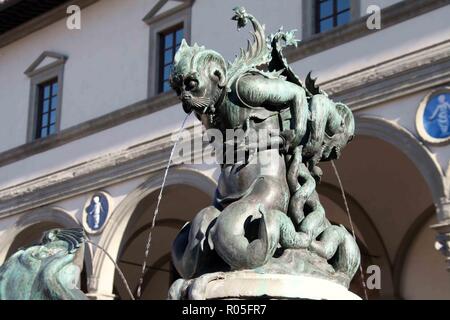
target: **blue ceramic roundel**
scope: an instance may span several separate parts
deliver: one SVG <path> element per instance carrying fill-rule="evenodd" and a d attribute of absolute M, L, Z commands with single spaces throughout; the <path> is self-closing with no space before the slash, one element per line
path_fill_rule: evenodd
<path fill-rule="evenodd" d="M 430 137 L 438 139 L 444 139 L 450 137 L 450 92 L 446 93 L 440 93 L 432 95 L 426 104 L 422 115 L 423 127 L 426 132 Z"/>
<path fill-rule="evenodd" d="M 105 222 L 108 214 L 109 209 L 109 205 L 108 200 L 105 195 L 99 193 L 93 195 L 89 204 L 85 210 L 87 214 L 86 217 L 86 223 L 89 228 L 94 231 L 101 229 Z"/>

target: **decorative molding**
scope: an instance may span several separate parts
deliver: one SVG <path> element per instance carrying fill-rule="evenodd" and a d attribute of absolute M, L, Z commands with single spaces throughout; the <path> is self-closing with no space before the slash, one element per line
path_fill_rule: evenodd
<path fill-rule="evenodd" d="M 355 111 L 420 91 L 446 84 L 450 81 L 450 41 L 448 40 L 443 42 L 427 47 L 351 73 L 328 81 L 320 84 L 322 88 L 335 99 L 346 103 Z"/>
<path fill-rule="evenodd" d="M 45 51 L 28 67 L 24 73 L 29 77 L 31 77 L 37 73 L 39 73 L 52 68 L 58 65 L 63 64 L 67 60 L 67 56 L 55 52 L 49 51 Z M 38 68 L 39 66 L 46 58 L 53 58 L 55 61 L 49 64 L 44 66 L 45 67 Z"/>
<path fill-rule="evenodd" d="M 81 194 L 85 194 L 125 180 L 162 170 L 166 166 L 173 143 L 170 133 L 160 138 L 124 149 L 114 153 L 103 155 L 94 159 L 17 185 L 0 190 L 0 218 L 12 215 L 56 202 Z M 203 153 L 195 153 L 190 155 L 192 160 L 198 159 Z M 190 127 L 191 137 L 195 134 L 194 127 Z"/>
<path fill-rule="evenodd" d="M 449 0 L 429 0 L 425 1 L 409 0 L 404 0 L 381 10 L 382 24 L 380 30 L 369 30 L 366 25 L 367 16 L 364 16 L 347 24 L 332 29 L 323 33 L 315 34 L 301 42 L 299 46 L 286 51 L 286 56 L 289 61 L 293 62 L 334 47 L 385 29 L 407 20 L 413 18 L 444 6 L 450 4 Z"/>
<path fill-rule="evenodd" d="M 160 14 L 158 14 L 159 10 L 170 0 L 160 0 L 160 1 L 155 4 L 155 5 L 150 11 L 143 19 L 143 21 L 150 25 L 155 23 L 159 21 L 172 16 L 178 13 L 187 9 L 191 8 L 195 0 L 182 0 L 184 1 L 174 0 L 175 1 L 182 2 L 181 4 L 164 12 Z"/>
<path fill-rule="evenodd" d="M 180 101 L 178 99 L 174 93 L 166 93 L 154 97 L 150 99 L 143 100 L 107 114 L 60 131 L 59 133 L 28 143 L 0 153 L 0 167 L 4 166 L 23 159 L 82 138 L 102 131 L 124 123 L 161 110 L 174 105 Z"/>
<path fill-rule="evenodd" d="M 169 2 L 169 0 L 159 0 L 146 15 L 143 19 L 144 22 L 146 22 L 153 18 L 158 13 L 160 9 L 164 7 L 165 4 Z"/>
<path fill-rule="evenodd" d="M 67 11 L 68 4 L 64 4 L 54 9 L 47 12 L 5 33 L 0 36 L 0 48 L 1 48 L 28 35 L 45 27 L 67 16 Z M 82 9 L 100 0 L 75 0 L 70 4 L 79 6 Z"/>

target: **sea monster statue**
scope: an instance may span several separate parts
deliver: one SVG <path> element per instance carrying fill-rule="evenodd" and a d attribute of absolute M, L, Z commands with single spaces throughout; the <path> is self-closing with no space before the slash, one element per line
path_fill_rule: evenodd
<path fill-rule="evenodd" d="M 219 53 L 197 45 L 189 46 L 184 40 L 175 56 L 171 77 L 171 85 L 181 99 L 184 112 L 193 112 L 207 129 L 218 129 L 225 136 L 227 130 L 241 130 L 245 132 L 275 129 L 280 133 L 271 137 L 269 144 L 278 148 L 257 145 L 252 155 L 236 163 L 222 163 L 214 204 L 200 211 L 192 221 L 184 226 L 173 243 L 172 260 L 181 278 L 173 283 L 169 291 L 169 299 L 208 299 L 208 285 L 213 281 L 257 275 L 307 275 L 333 282 L 347 288 L 360 264 L 360 253 L 354 237 L 342 226 L 332 225 L 327 219 L 316 190 L 316 184 L 320 182 L 322 171 L 317 165 L 321 161 L 337 159 L 343 147 L 354 137 L 354 119 L 351 111 L 345 104 L 334 102 L 317 86 L 309 73 L 304 85 L 289 66 L 281 51 L 284 47 L 297 44 L 293 31 L 285 32 L 281 29 L 266 39 L 263 26 L 242 7 L 237 7 L 233 18 L 241 28 L 251 23 L 254 30 L 253 39 L 233 63 L 227 63 Z M 260 296 L 271 297 L 270 290 L 261 289 Z M 269 165 L 262 163 L 261 159 L 268 156 L 273 159 Z M 241 298 L 247 294 L 241 292 L 228 298 Z M 238 144 L 233 140 L 223 144 Z"/>
<path fill-rule="evenodd" d="M 78 288 L 79 277 L 83 266 L 84 248 L 84 234 L 82 229 L 54 229 L 45 233 L 40 244 L 21 249 L 11 256 L 0 268 L 0 300 L 88 300 L 87 296 Z"/>

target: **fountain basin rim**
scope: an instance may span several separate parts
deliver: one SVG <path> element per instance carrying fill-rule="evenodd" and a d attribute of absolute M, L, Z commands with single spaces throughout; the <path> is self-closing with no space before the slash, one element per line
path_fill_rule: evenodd
<path fill-rule="evenodd" d="M 351 292 L 344 286 L 332 281 L 308 275 L 265 274 L 260 274 L 249 271 L 224 272 L 224 278 L 216 279 L 208 283 L 205 289 L 205 299 L 259 299 L 263 298 L 272 299 L 297 299 L 320 300 L 362 300 L 359 296 Z"/>

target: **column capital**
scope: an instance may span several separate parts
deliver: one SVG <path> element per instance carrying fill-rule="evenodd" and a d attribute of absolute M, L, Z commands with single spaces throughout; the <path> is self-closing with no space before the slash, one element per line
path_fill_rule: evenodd
<path fill-rule="evenodd" d="M 444 255 L 446 262 L 447 267 L 447 271 L 450 271 L 450 219 L 448 219 L 440 222 L 436 224 L 429 226 L 437 232 L 435 245 L 435 249 L 439 251 Z"/>
<path fill-rule="evenodd" d="M 436 208 L 437 216 L 439 221 L 446 221 L 450 220 L 450 198 L 448 197 L 441 197 L 439 203 L 436 204 Z"/>

